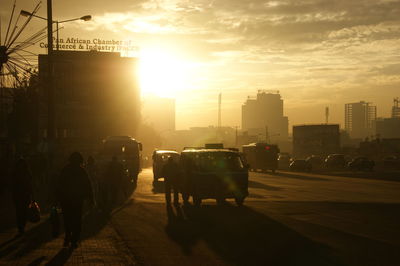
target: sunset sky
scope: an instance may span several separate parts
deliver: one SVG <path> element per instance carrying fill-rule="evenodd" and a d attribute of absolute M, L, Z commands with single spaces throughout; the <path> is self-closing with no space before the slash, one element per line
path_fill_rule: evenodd
<path fill-rule="evenodd" d="M 285 113 L 289 118 L 289 124 L 320 123 L 325 121 L 325 105 L 330 107 L 330 121 L 343 124 L 345 103 L 363 100 L 372 102 L 378 106 L 378 116 L 389 116 L 393 98 L 400 95 L 400 1 L 384 0 L 344 0 L 336 1 L 318 0 L 298 1 L 194 0 L 190 1 L 178 0 L 116 0 L 112 1 L 98 0 L 53 0 L 53 19 L 64 20 L 89 14 L 93 16 L 92 21 L 66 23 L 60 33 L 60 37 L 96 38 L 122 40 L 132 40 L 140 49 L 138 53 L 141 59 L 142 95 L 154 94 L 176 98 L 176 120 L 178 130 L 194 126 L 216 125 L 218 96 L 221 91 L 223 100 L 222 123 L 227 126 L 241 126 L 241 107 L 248 95 L 255 96 L 258 89 L 279 90 L 285 102 Z M 0 7 L 3 28 L 11 10 L 12 0 L 1 0 Z M 32 10 L 37 1 L 27 0 L 17 0 L 17 9 Z M 33 20 L 28 29 L 32 31 L 46 25 L 45 21 Z M 46 0 L 37 14 L 46 17 Z M 42 54 L 47 51 L 36 47 Z"/>

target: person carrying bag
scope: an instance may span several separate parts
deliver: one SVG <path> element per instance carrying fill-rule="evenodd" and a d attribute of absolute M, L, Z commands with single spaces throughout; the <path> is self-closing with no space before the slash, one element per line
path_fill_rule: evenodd
<path fill-rule="evenodd" d="M 16 214 L 16 219 L 18 231 L 18 236 L 22 235 L 25 231 L 25 227 L 27 220 L 32 221 L 36 221 L 40 220 L 40 211 L 39 207 L 36 202 L 33 205 L 32 196 L 33 192 L 32 185 L 32 176 L 28 165 L 25 159 L 21 158 L 16 162 L 15 167 L 13 173 L 12 187 L 13 197 Z"/>
<path fill-rule="evenodd" d="M 35 223 L 39 222 L 41 217 L 40 216 L 40 208 L 37 202 L 33 200 L 32 200 L 30 204 L 29 203 L 28 212 L 28 220 L 33 223 Z"/>

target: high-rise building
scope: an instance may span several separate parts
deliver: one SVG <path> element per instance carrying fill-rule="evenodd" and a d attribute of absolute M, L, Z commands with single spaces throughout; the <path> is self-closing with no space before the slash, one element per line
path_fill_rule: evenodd
<path fill-rule="evenodd" d="M 247 131 L 249 135 L 262 135 L 267 142 L 274 141 L 286 141 L 288 138 L 288 118 L 283 115 L 283 100 L 278 91 L 267 91 L 259 90 L 255 99 L 249 97 L 242 107 L 242 130 Z"/>
<path fill-rule="evenodd" d="M 373 104 L 361 101 L 357 103 L 351 103 L 345 104 L 345 129 L 349 134 L 351 138 L 359 138 L 364 139 L 362 138 L 370 137 L 375 135 L 375 131 L 374 126 L 376 118 L 377 111 L 377 107 L 372 105 Z"/>
<path fill-rule="evenodd" d="M 63 139 L 87 139 L 97 142 L 108 136 L 119 135 L 127 135 L 134 136 L 139 122 L 140 114 L 139 87 L 136 73 L 137 63 L 136 58 L 121 57 L 119 53 L 110 53 L 94 51 L 53 51 L 54 81 L 55 117 L 56 137 Z M 41 135 L 46 136 L 47 122 L 47 89 L 45 85 L 40 94 L 42 104 L 41 113 Z M 47 61 L 47 55 L 39 55 L 39 79 L 45 84 L 48 72 Z"/>

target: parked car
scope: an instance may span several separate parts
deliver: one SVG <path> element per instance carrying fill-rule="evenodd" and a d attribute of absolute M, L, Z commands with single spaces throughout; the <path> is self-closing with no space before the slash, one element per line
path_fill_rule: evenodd
<path fill-rule="evenodd" d="M 372 160 L 370 160 L 366 157 L 357 157 L 348 163 L 348 168 L 352 170 L 356 170 L 365 171 L 365 170 L 372 171 L 375 165 L 375 162 Z"/>
<path fill-rule="evenodd" d="M 383 165 L 385 168 L 394 169 L 400 169 L 400 158 L 395 156 L 388 156 L 384 158 L 383 159 Z"/>
<path fill-rule="evenodd" d="M 346 162 L 345 155 L 343 154 L 329 154 L 325 160 L 325 166 L 330 169 L 334 169 L 343 168 L 346 166 Z"/>
<path fill-rule="evenodd" d="M 292 161 L 292 160 L 289 154 L 284 153 L 280 153 L 278 159 L 278 168 L 281 169 L 289 169 L 290 164 Z"/>
<path fill-rule="evenodd" d="M 311 171 L 312 169 L 312 167 L 310 163 L 309 163 L 305 160 L 295 159 L 297 160 L 293 160 L 290 165 L 289 168 L 291 171 Z"/>
<path fill-rule="evenodd" d="M 312 155 L 306 159 L 307 163 L 309 163 L 310 164 L 312 169 L 315 170 L 319 170 L 323 167 L 324 161 L 320 156 Z"/>

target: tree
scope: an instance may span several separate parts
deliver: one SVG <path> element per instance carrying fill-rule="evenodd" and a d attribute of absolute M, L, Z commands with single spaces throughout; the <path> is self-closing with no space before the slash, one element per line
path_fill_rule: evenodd
<path fill-rule="evenodd" d="M 33 71 L 31 75 L 20 83 L 11 91 L 12 99 L 12 109 L 8 116 L 7 127 L 9 141 L 14 144 L 17 152 L 21 152 L 23 144 L 27 144 L 36 145 L 38 138 L 38 123 L 39 119 L 38 106 L 39 105 L 38 96 L 39 80 L 37 71 Z"/>

